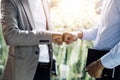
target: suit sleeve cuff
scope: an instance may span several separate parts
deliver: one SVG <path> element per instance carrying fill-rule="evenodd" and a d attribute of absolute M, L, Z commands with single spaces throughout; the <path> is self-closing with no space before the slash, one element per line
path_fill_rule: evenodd
<path fill-rule="evenodd" d="M 44 31 L 39 34 L 41 34 L 40 37 L 40 41 L 39 39 L 40 44 L 51 44 L 52 42 L 52 33 L 49 31 L 45 31 L 44 33 Z"/>

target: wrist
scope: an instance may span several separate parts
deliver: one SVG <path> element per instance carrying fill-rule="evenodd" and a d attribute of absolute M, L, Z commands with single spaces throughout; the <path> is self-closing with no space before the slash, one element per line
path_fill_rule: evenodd
<path fill-rule="evenodd" d="M 101 62 L 100 60 L 97 60 L 98 65 L 100 69 L 104 69 L 105 68 Z"/>
<path fill-rule="evenodd" d="M 74 36 L 74 40 L 77 40 L 78 38 L 78 34 L 79 33 L 75 32 L 70 33 Z"/>
<path fill-rule="evenodd" d="M 80 39 L 84 38 L 83 37 L 83 32 L 80 30 L 81 31 L 77 32 L 79 40 Z"/>

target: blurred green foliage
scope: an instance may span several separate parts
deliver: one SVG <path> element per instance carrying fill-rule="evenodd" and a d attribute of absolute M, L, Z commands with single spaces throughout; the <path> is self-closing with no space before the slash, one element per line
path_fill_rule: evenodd
<path fill-rule="evenodd" d="M 56 45 L 54 45 L 54 53 L 56 57 L 57 63 L 58 72 L 58 76 L 57 77 L 53 77 L 53 80 L 95 80 L 89 76 L 85 71 L 86 60 L 87 54 L 87 50 L 88 48 L 92 48 L 93 46 L 92 42 L 84 40 L 85 41 L 79 40 L 77 40 L 77 41 L 69 45 L 64 44 L 60 46 Z"/>
<path fill-rule="evenodd" d="M 3 70 L 7 57 L 7 51 L 8 53 L 7 47 L 4 40 L 2 33 L 2 30 L 0 26 L 0 75 L 2 75 Z"/>

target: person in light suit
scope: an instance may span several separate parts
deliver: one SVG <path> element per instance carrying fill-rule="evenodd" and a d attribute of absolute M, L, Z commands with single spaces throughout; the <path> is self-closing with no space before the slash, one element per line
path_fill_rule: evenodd
<path fill-rule="evenodd" d="M 9 52 L 7 62 L 5 66 L 5 67 L 3 75 L 3 80 L 50 80 L 51 70 L 52 72 L 53 56 L 53 50 L 52 45 L 51 43 L 53 42 L 59 45 L 60 45 L 62 41 L 62 37 L 61 33 L 50 32 L 51 25 L 49 11 L 49 2 L 48 4 L 47 0 L 1 0 L 1 9 L 2 17 L 1 21 L 2 27 L 2 31 L 7 45 L 11 47 L 9 47 Z"/>
<path fill-rule="evenodd" d="M 100 18 L 100 22 L 99 20 L 98 25 L 90 29 L 85 30 L 81 30 L 77 32 L 73 32 L 71 33 L 67 32 L 63 34 L 64 38 L 64 40 L 62 40 L 68 44 L 69 44 L 77 40 L 77 39 L 88 40 L 94 40 L 94 49 L 96 50 L 105 51 L 109 51 L 108 53 L 96 61 L 87 66 L 87 70 L 88 72 L 91 76 L 96 78 L 96 80 L 120 80 L 120 73 L 119 75 L 120 69 L 120 38 L 120 7 L 120 0 L 101 0 L 103 1 L 101 9 Z M 112 72 L 108 72 L 112 75 L 110 76 L 106 75 L 102 75 L 103 70 L 104 68 L 111 69 L 112 69 Z"/>

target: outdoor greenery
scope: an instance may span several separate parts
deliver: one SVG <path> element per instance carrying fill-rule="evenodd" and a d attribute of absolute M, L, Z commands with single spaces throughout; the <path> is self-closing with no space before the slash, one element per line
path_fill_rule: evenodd
<path fill-rule="evenodd" d="M 1 27 L 0 25 L 0 77 L 2 75 L 3 69 L 6 61 L 7 55 L 8 50 L 4 40 L 3 37 Z"/>
<path fill-rule="evenodd" d="M 98 14 L 97 16 L 94 9 L 94 0 L 51 0 L 51 18 L 53 26 L 53 31 L 64 32 L 70 32 L 74 31 L 74 32 L 79 30 L 80 29 L 85 29 L 89 28 L 95 24 L 98 18 Z M 52 77 L 52 80 L 95 80 L 89 76 L 85 71 L 85 69 L 87 53 L 88 48 L 92 48 L 93 46 L 93 45 L 92 41 L 82 40 L 78 40 L 69 45 L 67 45 L 64 43 L 60 46 L 53 44 L 54 49 L 54 53 L 57 61 L 58 75 L 57 77 Z M 4 68 L 5 63 L 7 58 L 8 48 L 5 43 L 2 33 L 1 26 L 0 29 L 0 75 L 2 75 L 2 72 Z"/>
<path fill-rule="evenodd" d="M 94 79 L 90 77 L 85 71 L 85 67 L 87 54 L 87 50 L 88 48 L 92 48 L 93 45 L 92 42 L 88 41 L 83 41 L 79 40 L 69 45 L 67 45 L 63 44 L 62 46 L 54 45 L 54 51 L 57 61 L 58 72 L 58 76 L 54 78 L 53 79 L 53 80 L 57 79 L 58 80 L 92 80 Z"/>
<path fill-rule="evenodd" d="M 75 32 L 81 29 L 86 29 L 90 28 L 94 25 L 95 25 L 97 20 L 99 19 L 99 15 L 96 14 L 95 9 L 95 0 L 50 0 L 52 1 L 51 8 L 51 17 L 54 31 L 61 32 Z M 91 41 L 81 40 L 77 40 L 77 41 L 69 45 L 64 44 L 60 46 L 56 45 L 54 45 L 54 54 L 55 54 L 58 66 L 58 75 L 57 77 L 53 77 L 53 80 L 95 80 L 89 76 L 85 71 L 85 69 L 87 53 L 88 48 L 92 48 L 93 47 L 93 43 Z"/>

